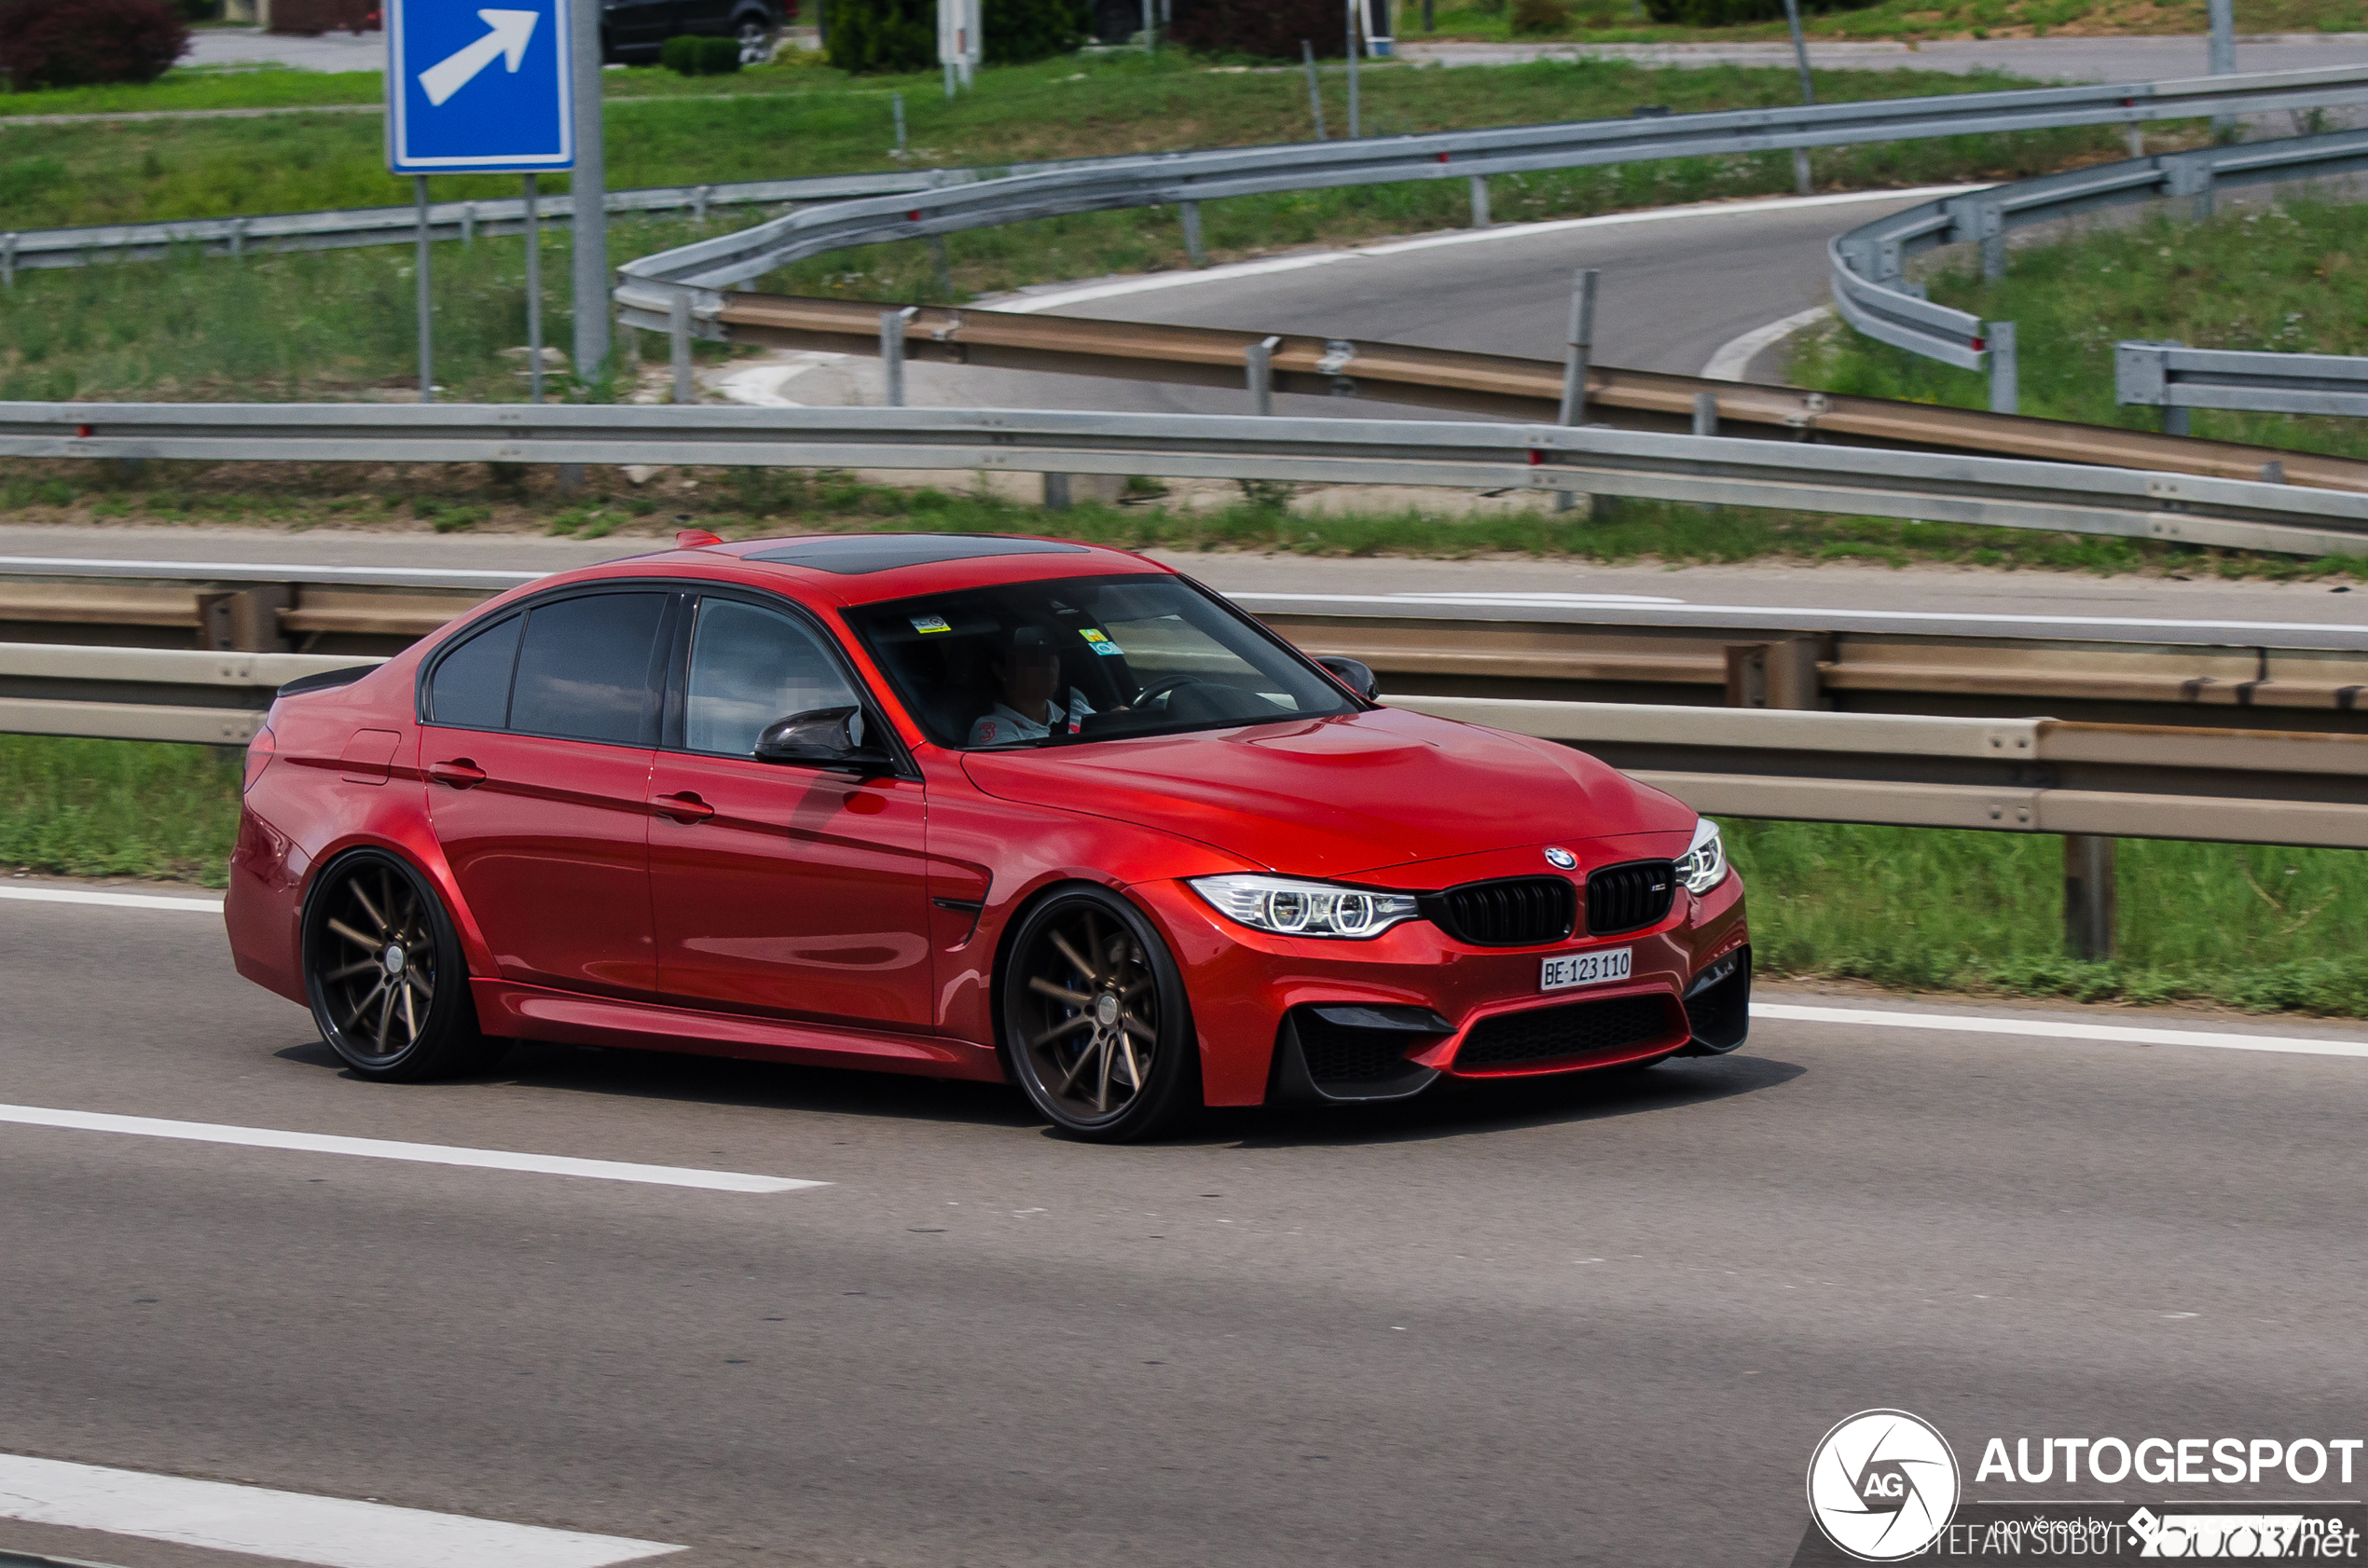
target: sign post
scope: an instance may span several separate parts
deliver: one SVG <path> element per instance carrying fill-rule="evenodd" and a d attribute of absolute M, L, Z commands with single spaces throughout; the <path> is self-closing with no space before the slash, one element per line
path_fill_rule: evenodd
<path fill-rule="evenodd" d="M 501 8 L 482 8 L 473 0 L 386 0 L 387 158 L 390 171 L 416 180 L 420 401 L 433 401 L 428 178 L 434 173 L 518 172 L 530 178 L 544 170 L 568 170 L 576 162 L 571 0 L 504 0 Z M 530 285 L 530 322 L 539 357 L 540 298 Z"/>

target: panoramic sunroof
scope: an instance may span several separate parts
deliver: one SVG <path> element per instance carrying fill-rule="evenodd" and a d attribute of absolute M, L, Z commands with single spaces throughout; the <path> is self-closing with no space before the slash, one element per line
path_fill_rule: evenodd
<path fill-rule="evenodd" d="M 793 565 L 842 574 L 863 574 L 899 567 L 1003 556 L 1088 553 L 1085 546 L 1044 541 L 994 536 L 957 535 L 848 535 L 803 540 L 769 550 L 748 554 L 744 559 Z"/>

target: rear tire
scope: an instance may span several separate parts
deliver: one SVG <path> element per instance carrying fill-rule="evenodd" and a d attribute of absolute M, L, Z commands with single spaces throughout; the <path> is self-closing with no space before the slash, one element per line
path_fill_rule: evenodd
<path fill-rule="evenodd" d="M 406 862 L 381 851 L 360 851 L 335 862 L 319 876 L 306 901 L 302 925 L 307 997 L 324 1039 L 358 1077 L 387 1081 L 420 1081 L 493 1065 L 509 1043 L 482 1036 L 469 992 L 467 969 L 452 922 L 432 888 Z"/>
<path fill-rule="evenodd" d="M 769 62 L 776 48 L 777 31 L 769 21 L 752 15 L 740 19 L 735 25 L 735 34 L 739 47 L 739 62 L 743 68 L 762 65 Z"/>
<path fill-rule="evenodd" d="M 1144 1138 L 1168 1128 L 1198 1107 L 1201 1090 L 1197 1038 L 1178 966 L 1149 922 L 1126 901 L 1097 887 L 1081 885 L 1048 896 L 1024 916 L 1011 941 L 999 1010 L 1005 1066 L 1037 1109 L 1066 1135 L 1084 1141 L 1121 1142 Z"/>

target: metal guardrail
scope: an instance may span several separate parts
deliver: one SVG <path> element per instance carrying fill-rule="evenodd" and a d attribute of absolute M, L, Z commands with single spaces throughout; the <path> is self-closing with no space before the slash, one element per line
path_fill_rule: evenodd
<path fill-rule="evenodd" d="M 1391 705 L 1573 744 L 1710 814 L 1999 831 L 2368 847 L 2368 736 L 2063 723 L 2044 719 L 1982 719 L 1398 695 Z M 0 730 L 241 746 L 253 737 L 278 683 L 361 661 L 352 657 L 0 644 L 0 681 L 31 695 L 0 695 Z"/>
<path fill-rule="evenodd" d="M 232 258 L 252 252 L 303 251 L 416 242 L 419 230 L 417 208 L 408 205 L 0 232 L 0 284 L 13 285 L 17 270 L 76 267 L 95 261 L 158 261 L 178 251 Z M 611 213 L 685 212 L 701 220 L 710 208 L 792 203 L 926 190 L 984 177 L 980 170 L 889 171 L 843 175 L 608 191 L 603 206 Z M 430 209 L 430 239 L 438 241 L 524 232 L 526 212 L 523 198 L 434 203 Z M 538 215 L 546 222 L 572 216 L 572 197 L 560 193 L 538 199 Z"/>
<path fill-rule="evenodd" d="M 2344 66 L 2159 82 L 2071 87 L 1508 128 L 1102 159 L 934 190 L 905 199 L 876 198 L 819 204 L 748 228 L 626 263 L 617 298 L 626 309 L 664 316 L 673 290 L 694 291 L 694 314 L 709 319 L 722 303 L 719 292 L 803 258 L 847 247 L 934 236 L 1042 217 L 1170 203 L 1180 204 L 1188 243 L 1197 256 L 1198 202 L 1236 196 L 1700 157 L 1713 157 L 1934 137 L 2228 116 L 2368 102 L 2368 67 Z"/>
<path fill-rule="evenodd" d="M 743 293 L 731 295 L 705 328 L 706 335 L 737 343 L 862 354 L 895 354 L 880 329 L 884 313 L 897 319 L 902 355 L 909 360 L 1244 390 L 1246 408 L 1258 408 L 1258 363 L 1268 392 L 1359 398 L 1536 422 L 1557 420 L 1566 370 L 1560 362 L 1384 342 L 942 307 L 883 307 L 872 303 Z M 1585 420 L 1623 428 L 1977 453 L 2228 478 L 2259 479 L 2265 463 L 2281 461 L 2288 484 L 2368 492 L 2368 461 L 1911 403 L 1589 364 Z"/>
<path fill-rule="evenodd" d="M 2194 349 L 2178 342 L 2123 341 L 2115 343 L 2115 392 L 2117 405 L 2159 407 L 2166 433 L 2186 434 L 2189 409 L 2197 408 L 2368 418 L 2368 357 Z"/>
<path fill-rule="evenodd" d="M 2368 848 L 2368 736 L 2153 728 L 2024 720 L 1966 719 L 1426 697 L 1390 697 L 1391 705 L 1572 744 L 1709 815 L 2103 836 Z"/>
<path fill-rule="evenodd" d="M 2155 155 L 2008 184 L 1919 205 L 1852 228 L 1828 243 L 1830 291 L 1837 310 L 1852 326 L 1874 338 L 1959 368 L 1976 370 L 1991 366 L 1998 323 L 1927 299 L 1922 286 L 1905 279 L 1905 262 L 1917 253 L 1942 245 L 1974 243 L 1980 245 L 1982 273 L 1992 280 L 2004 272 L 2005 235 L 2014 229 L 2123 205 L 2182 197 L 2191 199 L 2197 216 L 2210 214 L 2215 188 L 2345 174 L 2368 168 L 2368 131 L 2354 131 Z M 1992 406 L 2014 401 L 1994 385 Z"/>
<path fill-rule="evenodd" d="M 1590 602 L 1553 595 L 1238 593 L 1232 599 L 1310 653 L 1354 656 L 1378 671 L 1390 694 L 2012 717 L 2035 709 L 2088 722 L 2355 730 L 2368 700 L 2368 627 L 2132 618 L 2100 622 L 2068 616 Z M 0 557 L 0 640 L 27 644 L 124 645 L 240 653 L 296 652 L 344 660 L 393 653 L 536 572 Z M 0 695 L 73 696 L 15 685 L 0 675 Z"/>
<path fill-rule="evenodd" d="M 2368 495 L 2282 484 L 2017 460 L 1559 426 L 1024 410 L 591 406 L 0 404 L 0 456 L 56 459 L 666 464 L 992 471 L 1230 478 L 1559 492 L 2062 530 L 2316 556 L 2368 550 Z"/>

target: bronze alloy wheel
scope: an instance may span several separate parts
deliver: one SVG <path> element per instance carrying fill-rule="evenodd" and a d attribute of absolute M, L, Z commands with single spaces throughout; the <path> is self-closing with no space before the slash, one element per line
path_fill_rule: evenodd
<path fill-rule="evenodd" d="M 1011 1066 L 1033 1103 L 1064 1130 L 1079 1136 L 1115 1141 L 1148 1135 L 1188 1106 L 1198 1084 L 1192 1030 L 1174 963 L 1157 936 L 1129 905 L 1100 889 L 1079 888 L 1058 896 L 1027 915 L 1016 934 L 1004 991 L 1005 1034 Z"/>
<path fill-rule="evenodd" d="M 306 902 L 303 946 L 308 997 L 324 1038 L 351 1068 L 362 1076 L 405 1080 L 429 1078 L 482 1062 L 490 1052 L 478 1032 L 455 935 L 434 894 L 409 868 L 387 855 L 366 852 L 339 861 L 326 872 Z"/>

